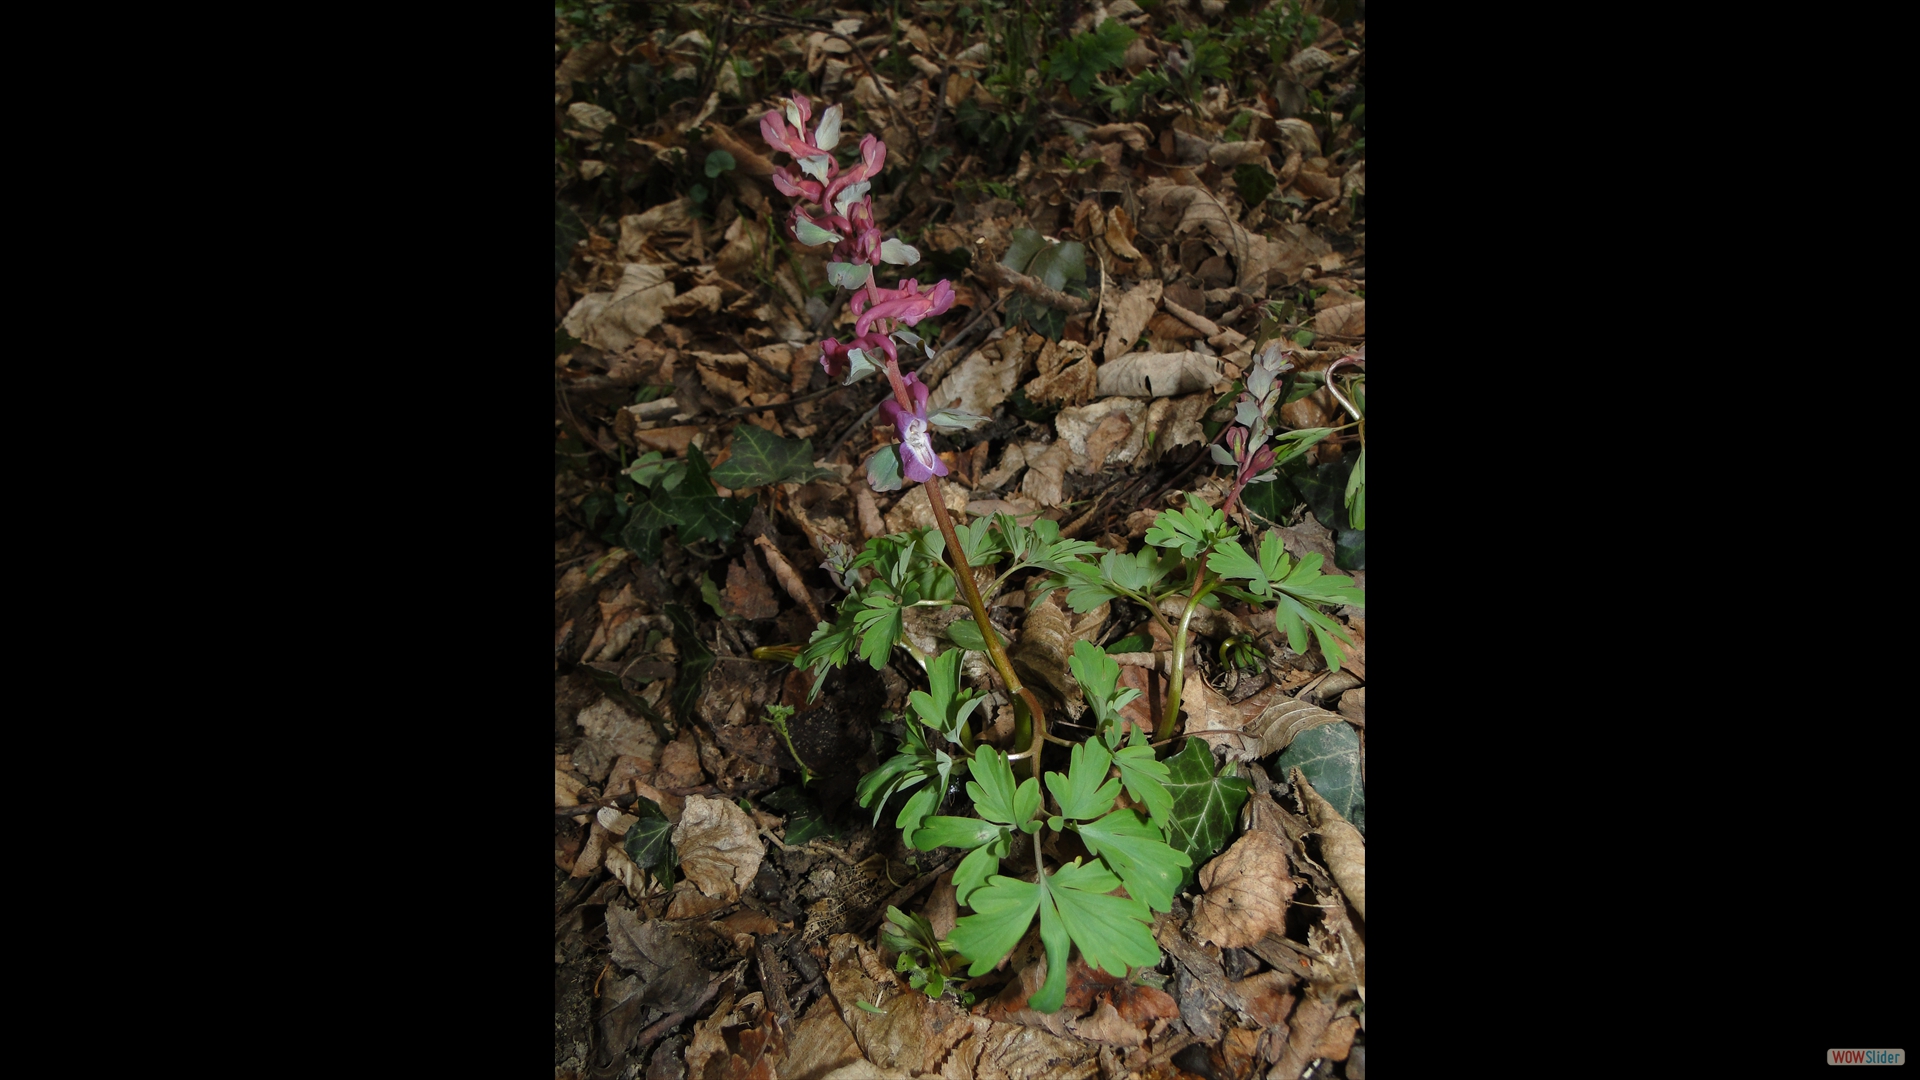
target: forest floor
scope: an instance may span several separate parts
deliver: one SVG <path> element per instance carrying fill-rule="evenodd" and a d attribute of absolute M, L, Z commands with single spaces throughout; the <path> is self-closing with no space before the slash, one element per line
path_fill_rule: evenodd
<path fill-rule="evenodd" d="M 880 418 L 887 378 L 841 384 L 822 369 L 820 341 L 853 335 L 846 290 L 830 282 L 826 249 L 797 242 L 759 120 L 795 94 L 843 108 L 842 168 L 871 133 L 888 152 L 871 192 L 879 228 L 918 251 L 900 277 L 952 282 L 953 308 L 914 327 L 927 343 L 899 355 L 941 406 L 986 418 L 972 430 L 936 435 L 942 500 L 956 521 L 1040 522 L 1120 558 L 1148 549 L 1157 514 L 1203 503 L 1246 539 L 1364 588 L 1364 400 L 1365 284 L 1365 5 L 1142 0 L 1021 4 L 557 4 L 555 29 L 555 1077 L 708 1078 L 1342 1076 L 1364 1080 L 1365 617 L 1361 603 L 1327 603 L 1321 615 L 1348 640 L 1291 636 L 1271 608 L 1237 601 L 1195 612 L 1176 736 L 1156 749 L 1175 769 L 1191 864 L 1151 929 L 1161 962 L 1113 974 L 1073 953 L 1059 1010 L 1030 1008 L 1049 967 L 1039 932 L 977 978 L 958 967 L 938 998 L 916 989 L 883 935 L 892 908 L 953 932 L 959 849 L 916 850 L 897 826 L 903 795 L 858 806 L 857 785 L 901 747 L 914 692 L 930 690 L 928 659 L 979 633 L 963 604 L 909 611 L 897 646 L 815 672 L 792 663 L 864 575 L 845 558 L 878 537 L 935 526 L 927 484 L 875 491 L 865 464 L 895 436 Z M 1149 732 L 1168 692 L 1166 619 L 1126 599 L 1079 603 L 1036 571 L 999 578 L 985 604 L 1021 675 L 1067 718 L 1086 708 L 1068 662 L 1076 642 L 1100 647 L 1140 696 L 1120 712 Z M 1287 362 L 1272 431 L 1296 452 L 1243 491 L 1221 457 L 1251 373 Z M 1011 698 L 993 666 L 968 662 L 960 682 L 988 702 L 976 715 L 980 743 L 1013 749 Z M 970 797 L 958 782 L 938 798 L 942 813 L 965 814 Z"/>

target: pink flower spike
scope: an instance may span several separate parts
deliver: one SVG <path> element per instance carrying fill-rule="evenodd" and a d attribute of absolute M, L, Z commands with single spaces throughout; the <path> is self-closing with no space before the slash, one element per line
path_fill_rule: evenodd
<path fill-rule="evenodd" d="M 856 332 L 863 335 L 877 318 L 895 318 L 910 326 L 917 324 L 921 319 L 942 314 L 951 308 L 955 298 L 951 282 L 944 279 L 938 283 L 927 293 L 918 293 L 918 282 L 912 279 L 902 281 L 902 288 L 890 298 L 883 299 L 863 312 L 857 311 Z M 888 290 L 877 290 L 884 293 Z"/>
<path fill-rule="evenodd" d="M 928 388 L 920 382 L 917 373 L 908 373 L 902 380 L 914 407 L 910 413 L 891 396 L 881 403 L 880 409 L 885 422 L 899 432 L 901 458 L 905 477 L 912 482 L 925 482 L 936 476 L 948 475 L 949 469 L 932 449 L 927 418 Z"/>

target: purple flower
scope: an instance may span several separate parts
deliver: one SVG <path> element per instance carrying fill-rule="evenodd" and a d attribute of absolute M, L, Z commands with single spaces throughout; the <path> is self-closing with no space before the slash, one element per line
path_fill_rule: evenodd
<path fill-rule="evenodd" d="M 880 404 L 880 409 L 886 423 L 895 428 L 901 439 L 901 458 L 905 477 L 912 482 L 925 482 L 935 476 L 947 476 L 948 468 L 932 449 L 927 418 L 928 388 L 920 382 L 917 373 L 907 373 L 902 380 L 915 408 L 910 412 L 904 408 L 891 396 Z"/>
<path fill-rule="evenodd" d="M 917 280 L 907 278 L 896 291 L 876 287 L 870 290 L 880 301 L 863 310 L 865 294 L 856 294 L 849 302 L 856 315 L 856 333 L 864 334 L 875 320 L 883 318 L 897 319 L 909 326 L 917 324 L 921 319 L 942 314 L 952 307 L 956 296 L 950 281 L 943 279 L 926 292 L 921 294 Z"/>

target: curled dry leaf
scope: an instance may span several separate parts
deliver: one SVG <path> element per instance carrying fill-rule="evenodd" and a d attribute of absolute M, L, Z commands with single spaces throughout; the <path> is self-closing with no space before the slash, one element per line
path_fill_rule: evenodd
<path fill-rule="evenodd" d="M 1099 396 L 1166 397 L 1223 389 L 1229 381 L 1224 374 L 1218 357 L 1192 351 L 1168 353 L 1133 353 L 1124 355 L 1101 366 L 1097 372 L 1096 391 Z"/>
<path fill-rule="evenodd" d="M 1196 903 L 1192 926 L 1197 939 L 1224 947 L 1246 947 L 1273 931 L 1284 932 L 1287 907 L 1295 888 L 1288 872 L 1287 850 L 1283 840 L 1267 832 L 1246 833 L 1223 854 L 1202 867 L 1198 879 L 1205 892 Z"/>
<path fill-rule="evenodd" d="M 1156 277 L 1125 291 L 1113 300 L 1107 314 L 1108 334 L 1104 348 L 1106 360 L 1111 361 L 1130 352 L 1160 303 L 1164 286 Z"/>
<path fill-rule="evenodd" d="M 688 798 L 679 824 L 673 832 L 672 841 L 680 855 L 682 872 L 707 896 L 737 900 L 740 889 L 750 883 L 759 869 L 765 853 L 751 818 L 731 801 L 695 795 Z"/>
<path fill-rule="evenodd" d="M 1365 920 L 1365 843 L 1357 829 L 1342 818 L 1336 810 L 1311 787 L 1297 767 L 1290 771 L 1290 779 L 1300 792 L 1309 820 L 1320 835 L 1322 858 L 1333 878 L 1361 918 Z"/>
<path fill-rule="evenodd" d="M 637 340 L 644 338 L 665 319 L 664 307 L 675 295 L 674 286 L 667 276 L 668 266 L 631 263 L 624 268 L 620 285 L 611 293 L 597 292 L 581 297 L 570 310 L 562 324 L 567 333 L 591 345 L 609 352 L 623 352 Z"/>
<path fill-rule="evenodd" d="M 1258 739 L 1259 744 L 1256 756 L 1262 758 L 1284 751 L 1298 735 L 1310 729 L 1331 723 L 1342 722 L 1342 716 L 1301 700 L 1289 698 L 1274 703 L 1259 714 L 1245 729 L 1245 733 Z"/>
<path fill-rule="evenodd" d="M 639 995 L 641 1002 L 671 1012 L 692 1006 L 704 993 L 710 974 L 699 962 L 691 944 L 666 921 L 641 918 L 634 910 L 609 906 L 605 914 L 611 955 L 615 963 L 640 977 L 644 986 Z"/>
<path fill-rule="evenodd" d="M 1145 402 L 1131 398 L 1109 398 L 1076 408 L 1062 409 L 1055 418 L 1055 427 L 1060 439 L 1073 453 L 1072 472 L 1091 476 L 1108 469 L 1124 468 L 1138 461 L 1146 449 Z"/>

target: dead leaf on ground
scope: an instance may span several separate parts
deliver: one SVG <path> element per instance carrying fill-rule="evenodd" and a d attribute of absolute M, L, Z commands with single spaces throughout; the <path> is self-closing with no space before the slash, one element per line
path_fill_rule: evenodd
<path fill-rule="evenodd" d="M 645 919 L 634 910 L 610 906 L 605 913 L 612 961 L 641 978 L 643 988 L 637 995 L 641 1002 L 671 1012 L 690 1007 L 702 996 L 711 973 L 701 965 L 692 944 L 665 920 Z"/>
<path fill-rule="evenodd" d="M 1296 887 L 1288 875 L 1287 847 L 1282 840 L 1269 832 L 1245 833 L 1224 853 L 1202 867 L 1197 880 L 1205 892 L 1196 902 L 1192 925 L 1196 938 L 1225 948 L 1246 947 L 1272 932 L 1285 933 L 1287 907 Z"/>
<path fill-rule="evenodd" d="M 1066 444 L 1073 453 L 1071 471 L 1084 475 L 1093 475 L 1110 469 L 1125 468 L 1137 462 L 1146 450 L 1146 403 L 1136 398 L 1116 397 L 1096 401 L 1083 407 L 1062 409 L 1055 418 L 1055 428 L 1061 442 Z"/>
<path fill-rule="evenodd" d="M 729 564 L 723 601 L 726 608 L 732 613 L 748 620 L 772 619 L 781 612 L 766 577 L 750 548 L 740 558 Z"/>
<path fill-rule="evenodd" d="M 1152 279 L 1124 291 L 1111 303 L 1107 315 L 1109 331 L 1105 346 L 1105 357 L 1109 362 L 1131 351 L 1148 322 L 1157 309 L 1163 292 L 1163 283 L 1157 279 Z"/>
<path fill-rule="evenodd" d="M 680 856 L 682 872 L 707 896 L 737 899 L 740 889 L 751 883 L 764 858 L 765 852 L 751 818 L 731 801 L 695 795 L 688 798 L 681 820 L 672 833 L 672 841 Z"/>
<path fill-rule="evenodd" d="M 1168 397 L 1205 391 L 1222 391 L 1230 381 L 1224 374 L 1220 358 L 1190 350 L 1181 352 L 1126 354 L 1101 366 L 1097 373 L 1096 389 L 1099 396 Z"/>
<path fill-rule="evenodd" d="M 576 302 L 563 321 L 563 329 L 572 336 L 609 352 L 621 352 L 649 333 L 665 319 L 665 306 L 675 295 L 673 283 L 668 279 L 669 266 L 637 263 L 630 263 L 624 268 L 619 286 L 611 293 L 597 292 L 586 295 Z"/>
<path fill-rule="evenodd" d="M 1346 820 L 1312 788 L 1296 766 L 1290 770 L 1290 781 L 1297 786 L 1311 822 L 1320 835 L 1322 860 L 1359 916 L 1365 920 L 1365 841 L 1357 829 Z"/>

